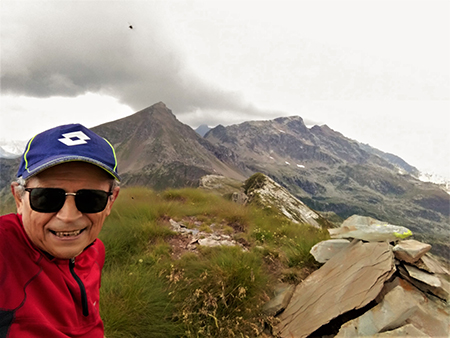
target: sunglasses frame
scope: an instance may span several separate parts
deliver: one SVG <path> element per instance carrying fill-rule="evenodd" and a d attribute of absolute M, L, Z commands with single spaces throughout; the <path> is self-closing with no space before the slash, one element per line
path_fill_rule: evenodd
<path fill-rule="evenodd" d="M 52 213 L 57 212 L 64 206 L 65 202 L 67 196 L 74 196 L 75 200 L 75 204 L 78 210 L 83 213 L 98 213 L 103 211 L 107 207 L 109 197 L 114 194 L 110 191 L 108 192 L 103 190 L 93 189 L 81 189 L 76 192 L 72 193 L 67 193 L 64 189 L 60 188 L 50 188 L 37 187 L 33 188 L 24 188 L 25 191 L 29 192 L 29 201 L 31 209 L 37 212 L 44 213 Z M 56 201 L 59 203 L 57 208 L 50 209 L 40 208 L 33 204 L 32 195 L 32 191 L 37 189 L 41 190 L 45 190 L 58 191 L 61 197 L 64 196 L 64 201 Z M 82 206 L 80 211 L 80 206 L 86 204 L 79 200 L 84 192 L 93 192 L 97 194 L 99 193 L 105 196 L 105 201 L 104 206 L 100 209 L 89 210 L 85 210 Z"/>

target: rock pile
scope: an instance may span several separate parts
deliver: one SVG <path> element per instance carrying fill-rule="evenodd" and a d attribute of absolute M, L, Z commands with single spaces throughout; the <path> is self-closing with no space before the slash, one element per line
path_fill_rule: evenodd
<path fill-rule="evenodd" d="M 361 337 L 365 336 L 380 337 L 449 337 L 450 301 L 450 274 L 446 267 L 428 253 L 432 246 L 413 240 L 404 239 L 413 234 L 408 229 L 378 221 L 368 217 L 353 216 L 344 222 L 340 228 L 329 230 L 332 239 L 317 244 L 311 251 L 316 260 L 325 264 L 296 286 L 289 303 L 282 295 L 277 296 L 289 305 L 277 310 L 280 321 L 277 327 L 277 334 L 281 337 Z"/>

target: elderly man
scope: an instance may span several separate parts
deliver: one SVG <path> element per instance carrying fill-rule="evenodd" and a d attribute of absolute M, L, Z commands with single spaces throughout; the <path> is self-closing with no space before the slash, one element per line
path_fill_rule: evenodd
<path fill-rule="evenodd" d="M 99 293 L 101 274 L 105 256 L 103 243 L 97 237 L 119 193 L 116 155 L 113 148 L 108 141 L 78 123 L 53 128 L 35 136 L 27 144 L 17 175 L 18 179 L 11 186 L 18 212 L 0 217 L 0 337 L 26 338 L 31 337 L 87 337 L 92 338 L 104 336 L 103 324 L 99 314 Z"/>

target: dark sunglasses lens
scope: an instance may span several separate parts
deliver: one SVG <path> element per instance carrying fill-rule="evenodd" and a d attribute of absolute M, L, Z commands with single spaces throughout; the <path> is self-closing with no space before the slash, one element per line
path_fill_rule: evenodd
<path fill-rule="evenodd" d="M 96 213 L 100 212 L 104 210 L 107 204 L 110 193 L 100 190 L 89 190 L 78 190 L 75 201 L 78 210 L 84 213 Z"/>
<path fill-rule="evenodd" d="M 65 193 L 63 189 L 49 188 L 33 188 L 30 192 L 30 205 L 33 210 L 44 213 L 50 213 L 55 212 L 61 209 L 64 204 L 65 200 Z"/>

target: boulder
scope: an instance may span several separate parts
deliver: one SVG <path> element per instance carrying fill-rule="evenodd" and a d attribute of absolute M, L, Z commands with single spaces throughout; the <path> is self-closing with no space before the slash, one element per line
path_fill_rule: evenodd
<path fill-rule="evenodd" d="M 431 249 L 431 245 L 427 244 L 414 240 L 403 240 L 398 243 L 393 249 L 394 254 L 397 259 L 404 261 L 408 263 L 413 263 L 419 260 L 423 256 Z"/>
<path fill-rule="evenodd" d="M 394 242 L 412 235 L 411 231 L 405 227 L 397 225 L 393 225 L 386 222 L 379 221 L 370 217 L 361 216 L 357 215 L 353 215 L 347 219 L 342 223 L 341 227 L 337 228 L 328 229 L 331 238 L 349 238 L 358 239 L 366 241 L 385 241 Z"/>
<path fill-rule="evenodd" d="M 360 241 L 355 241 L 335 255 L 320 268 L 307 277 L 302 283 L 297 286 L 290 302 L 286 309 L 279 317 L 280 321 L 277 330 L 281 337 L 307 337 L 323 325 L 342 314 L 351 310 L 362 308 L 373 300 L 380 293 L 385 281 L 391 277 L 395 270 L 393 259 L 393 254 L 388 243 L 382 242 L 364 243 Z"/>
<path fill-rule="evenodd" d="M 397 328 L 403 324 L 418 308 L 417 304 L 413 297 L 409 296 L 401 286 L 397 286 L 389 292 L 385 296 L 381 303 L 376 306 L 359 317 L 344 324 L 341 328 L 335 338 L 350 337 L 371 336 L 381 332 Z"/>
<path fill-rule="evenodd" d="M 310 252 L 318 263 L 324 263 L 327 261 L 339 252 L 349 246 L 351 242 L 346 239 L 332 239 L 330 240 L 322 241 L 313 246 Z"/>

